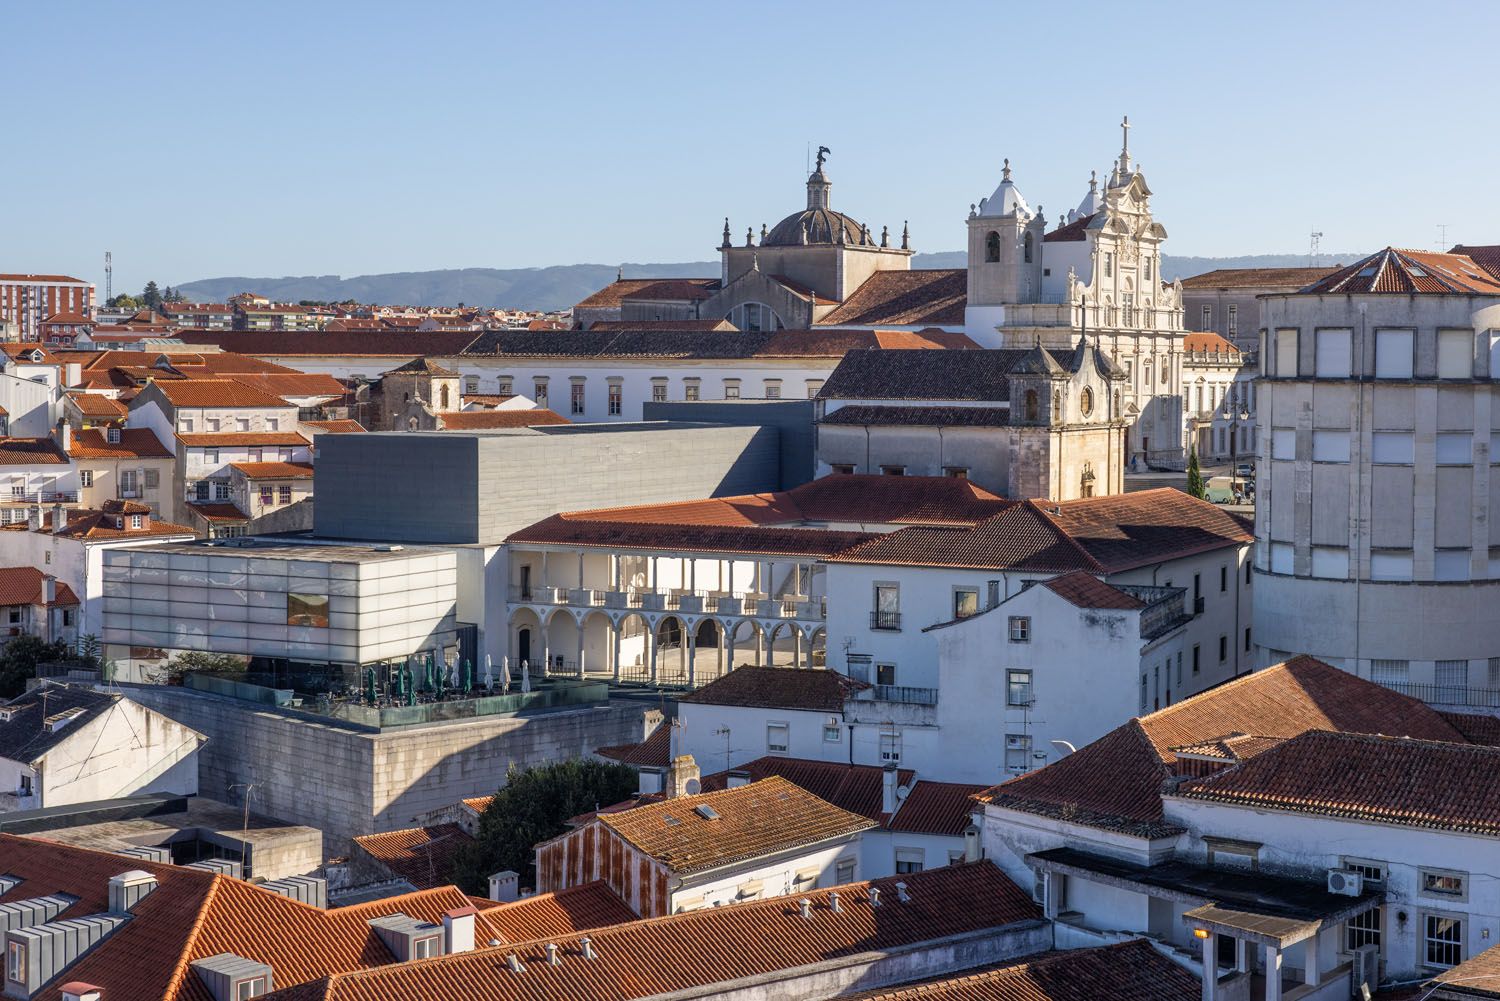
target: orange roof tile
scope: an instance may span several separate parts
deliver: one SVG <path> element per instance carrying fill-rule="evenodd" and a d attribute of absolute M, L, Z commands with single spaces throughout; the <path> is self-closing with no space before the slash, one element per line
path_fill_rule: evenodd
<path fill-rule="evenodd" d="M 1093 575 L 1082 571 L 1076 571 L 1041 582 L 1040 586 L 1045 587 L 1079 608 L 1133 610 L 1145 607 L 1145 603 L 1138 598 L 1100 580 Z"/>
<path fill-rule="evenodd" d="M 599 928 L 589 933 L 595 959 L 584 960 L 575 941 L 562 941 L 559 965 L 548 965 L 543 939 L 496 950 L 485 950 L 331 977 L 272 995 L 279 1001 L 438 1001 L 482 997 L 489 1001 L 624 1001 L 679 992 L 805 967 L 860 954 L 886 952 L 906 946 L 1040 919 L 1040 911 L 1030 897 L 988 862 L 946 867 L 903 876 L 908 899 L 900 901 L 893 878 L 810 892 L 797 897 L 777 897 Z M 503 957 L 515 953 L 526 972 L 512 973 Z M 813 919 L 801 917 L 799 899 L 808 899 Z M 871 906 L 869 887 L 880 888 L 880 906 Z M 839 892 L 840 910 L 831 909 L 830 893 Z"/>
<path fill-rule="evenodd" d="M 816 668 L 789 668 L 742 665 L 704 686 L 681 697 L 678 701 L 698 705 L 768 708 L 833 713 L 842 713 L 846 699 L 869 686 L 836 671 Z"/>
<path fill-rule="evenodd" d="M 313 428 L 319 432 L 339 434 L 348 433 L 362 433 L 367 430 L 357 421 L 349 419 L 338 419 L 322 421 L 306 421 L 302 422 L 305 426 Z"/>
<path fill-rule="evenodd" d="M 984 790 L 983 786 L 967 784 L 917 780 L 886 825 L 893 831 L 953 836 L 962 835 L 972 822 L 971 817 L 978 807 L 973 798 Z"/>
<path fill-rule="evenodd" d="M 1500 295 L 1500 281 L 1467 256 L 1412 250 L 1400 250 L 1389 247 L 1306 286 L 1299 294 L 1360 293 L 1434 294 L 1467 294 Z"/>
<path fill-rule="evenodd" d="M 150 428 L 117 428 L 118 442 L 110 443 L 108 431 L 97 428 L 88 428 L 73 432 L 68 454 L 77 459 L 152 458 L 172 458 L 174 453 L 165 447 Z"/>
<path fill-rule="evenodd" d="M 357 836 L 352 840 L 357 848 L 382 864 L 394 875 L 403 878 L 416 889 L 429 889 L 453 883 L 452 876 L 456 853 L 475 840 L 457 824 L 449 823 L 397 831 Z"/>
<path fill-rule="evenodd" d="M 819 322 L 819 326 L 844 325 L 918 325 L 963 324 L 967 300 L 967 269 L 942 269 L 875 272 L 837 307 Z"/>
<path fill-rule="evenodd" d="M 187 507 L 194 513 L 206 521 L 247 521 L 249 517 L 232 503 L 224 502 L 188 502 Z"/>
<path fill-rule="evenodd" d="M 1183 351 L 1199 353 L 1217 353 L 1231 355 L 1240 355 L 1240 350 L 1234 344 L 1216 333 L 1210 332 L 1188 332 L 1183 337 Z"/>
<path fill-rule="evenodd" d="M 154 384 L 173 407 L 252 408 L 267 408 L 284 409 L 289 405 L 280 397 L 231 379 L 194 379 L 181 381 L 159 381 Z"/>
<path fill-rule="evenodd" d="M 785 779 L 773 776 L 741 787 L 659 802 L 620 813 L 599 815 L 595 820 L 675 874 L 687 874 L 858 833 L 874 826 L 873 821 L 833 806 Z M 710 820 L 697 811 L 701 807 L 711 807 L 718 815 Z"/>
<path fill-rule="evenodd" d="M 625 298 L 655 287 L 661 288 L 670 287 L 674 291 L 691 294 L 695 298 L 702 297 L 718 287 L 720 279 L 706 278 L 690 278 L 672 279 L 647 278 L 643 279 L 619 279 L 575 304 L 574 309 L 587 308 L 609 308 L 621 306 Z"/>
<path fill-rule="evenodd" d="M 597 755 L 634 766 L 668 766 L 671 754 L 671 725 L 664 724 L 658 726 L 642 741 L 630 744 L 599 747 L 594 751 Z M 474 808 L 482 811 L 489 801 L 487 797 L 480 801 L 485 805 Z"/>
<path fill-rule="evenodd" d="M 38 568 L 27 566 L 14 567 L 0 567 L 0 606 L 34 605 L 39 606 L 43 604 L 43 590 L 44 574 Z M 54 600 L 47 603 L 49 607 L 75 606 L 80 603 L 69 585 L 61 581 L 56 581 Z"/>
<path fill-rule="evenodd" d="M 765 755 L 734 770 L 747 772 L 752 782 L 775 776 L 785 779 L 834 806 L 882 824 L 890 821 L 891 815 L 884 812 L 884 794 L 885 770 L 882 766 L 853 764 Z M 728 788 L 728 770 L 702 777 L 703 791 L 710 792 Z M 896 778 L 899 788 L 911 787 L 916 773 L 910 769 L 898 769 Z M 980 789 L 970 789 L 969 798 Z M 974 806 L 971 800 L 966 804 L 971 810 Z"/>
<path fill-rule="evenodd" d="M 232 468 L 242 473 L 247 479 L 254 480 L 306 479 L 312 479 L 314 474 L 313 466 L 309 463 L 302 463 L 271 461 L 261 462 L 236 462 L 230 464 Z"/>
<path fill-rule="evenodd" d="M 635 921 L 638 915 L 601 880 L 552 893 L 539 894 L 506 904 L 479 905 L 481 914 L 504 942 L 521 942 L 575 935 L 581 931 Z"/>
<path fill-rule="evenodd" d="M 0 438 L 0 466 L 59 465 L 66 465 L 70 461 L 52 438 Z"/>
<path fill-rule="evenodd" d="M 566 418 L 549 409 L 542 408 L 531 410 L 486 410 L 438 413 L 437 419 L 442 430 L 459 431 L 517 428 L 571 423 Z"/>
<path fill-rule="evenodd" d="M 298 432 L 267 431 L 251 432 L 212 432 L 182 433 L 175 436 L 177 440 L 190 447 L 275 446 L 306 446 L 311 442 Z"/>
<path fill-rule="evenodd" d="M 1272 288 L 1292 291 L 1302 288 L 1336 272 L 1341 266 L 1324 267 L 1242 268 L 1220 269 L 1181 279 L 1184 289 Z"/>
<path fill-rule="evenodd" d="M 84 417 L 114 420 L 125 417 L 128 412 L 127 407 L 118 400 L 96 392 L 70 392 L 67 397 Z"/>

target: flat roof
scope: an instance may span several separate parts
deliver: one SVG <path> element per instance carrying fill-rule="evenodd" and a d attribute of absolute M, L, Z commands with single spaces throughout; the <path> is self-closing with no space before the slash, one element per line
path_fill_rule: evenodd
<path fill-rule="evenodd" d="M 368 563 L 454 552 L 454 547 L 431 545 L 415 545 L 308 538 L 304 541 L 260 536 L 247 536 L 227 539 L 210 539 L 165 543 L 119 550 L 123 553 L 167 553 L 184 555 L 309 560 L 336 563 Z"/>
<path fill-rule="evenodd" d="M 436 431 L 387 431 L 371 432 L 359 437 L 365 441 L 387 437 L 423 437 L 450 441 L 457 437 L 473 437 L 488 438 L 506 436 L 536 436 L 587 435 L 624 432 L 653 432 L 732 428 L 742 427 L 711 421 L 647 421 L 576 423 L 508 428 L 467 429 Z"/>

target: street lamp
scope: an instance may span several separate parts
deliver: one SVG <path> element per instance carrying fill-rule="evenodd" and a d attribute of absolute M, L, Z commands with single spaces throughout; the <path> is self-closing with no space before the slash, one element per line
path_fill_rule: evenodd
<path fill-rule="evenodd" d="M 1237 432 L 1238 426 L 1242 421 L 1248 421 L 1250 416 L 1243 406 L 1236 401 L 1231 404 L 1229 419 L 1231 466 L 1231 490 L 1238 494 Z"/>

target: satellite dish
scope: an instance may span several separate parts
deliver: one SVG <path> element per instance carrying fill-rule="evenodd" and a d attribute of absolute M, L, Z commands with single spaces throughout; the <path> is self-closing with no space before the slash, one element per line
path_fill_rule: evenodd
<path fill-rule="evenodd" d="M 908 796 L 910 791 L 910 787 L 898 787 L 896 791 L 896 798 L 900 801 L 904 801 Z"/>
<path fill-rule="evenodd" d="M 696 778 L 686 780 L 685 788 L 687 795 L 695 795 L 701 792 L 701 785 L 700 780 Z"/>

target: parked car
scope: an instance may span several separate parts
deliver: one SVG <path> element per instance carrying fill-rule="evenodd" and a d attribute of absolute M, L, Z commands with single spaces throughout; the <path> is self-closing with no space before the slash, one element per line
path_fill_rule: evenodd
<path fill-rule="evenodd" d="M 1243 503 L 1243 488 L 1237 489 L 1235 481 L 1230 476 L 1213 476 L 1205 483 L 1205 497 L 1210 501 L 1217 504 Z"/>

